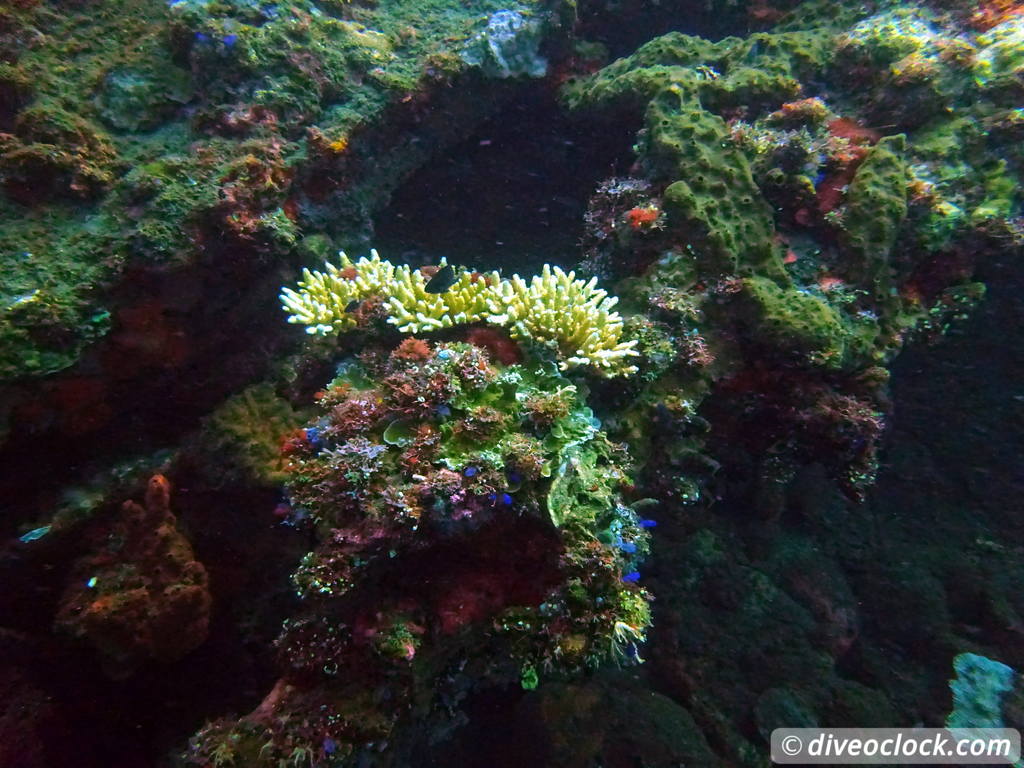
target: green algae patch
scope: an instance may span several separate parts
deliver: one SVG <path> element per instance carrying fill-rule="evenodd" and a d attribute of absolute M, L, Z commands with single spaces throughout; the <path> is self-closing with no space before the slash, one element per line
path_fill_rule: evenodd
<path fill-rule="evenodd" d="M 1005 21 L 979 37 L 978 41 L 981 47 L 974 62 L 974 78 L 981 87 L 995 90 L 1003 88 L 1019 97 L 1021 75 L 1024 71 L 1024 20 L 1019 16 L 1012 16 Z"/>
<path fill-rule="evenodd" d="M 841 368 L 847 357 L 847 329 L 840 314 L 826 302 L 812 295 L 790 288 L 784 288 L 765 278 L 756 276 L 742 280 L 741 308 L 744 324 L 753 338 L 791 357 L 823 365 L 829 368 Z"/>
<path fill-rule="evenodd" d="M 1008 172 L 1006 160 L 999 160 L 983 169 L 983 183 L 984 199 L 970 212 L 971 220 L 976 223 L 991 219 L 1008 218 L 1012 213 L 1015 201 L 1018 195 L 1018 185 Z"/>
<path fill-rule="evenodd" d="M 772 243 L 773 226 L 771 211 L 754 182 L 747 159 L 727 141 L 727 129 L 719 117 L 684 107 L 673 114 L 657 100 L 649 107 L 648 122 L 650 135 L 649 154 L 653 162 L 675 156 L 678 173 L 684 176 L 665 189 L 664 206 L 670 226 L 685 232 L 703 265 L 704 274 L 748 272 L 760 266 L 776 276 L 783 273 Z"/>
<path fill-rule="evenodd" d="M 793 98 L 801 90 L 799 79 L 820 70 L 829 60 L 831 36 L 826 30 L 795 30 L 776 34 L 760 33 L 747 38 L 729 37 L 717 42 L 677 32 L 668 33 L 645 44 L 630 56 L 617 60 L 593 76 L 572 81 L 563 89 L 563 99 L 571 110 L 591 110 L 611 107 L 636 109 L 644 107 L 656 94 L 672 86 L 684 86 L 699 96 L 703 108 L 716 112 L 741 106 L 759 109 Z"/>
<path fill-rule="evenodd" d="M 286 399 L 278 395 L 272 383 L 259 383 L 230 398 L 205 419 L 199 437 L 199 449 L 209 460 L 208 466 L 212 474 L 211 481 L 218 485 L 228 482 L 243 484 L 255 483 L 267 487 L 276 487 L 284 482 L 286 457 L 282 455 L 281 447 L 287 437 L 294 434 L 308 416 L 296 411 Z"/>
<path fill-rule="evenodd" d="M 0 232 L 0 256 L 5 266 L 0 275 L 0 381 L 52 373 L 72 365 L 84 347 L 108 331 L 111 315 L 95 300 L 98 289 L 109 276 L 118 257 L 109 240 L 95 231 L 102 232 L 105 225 L 100 214 L 87 215 L 62 205 L 26 213 L 17 206 L 0 200 L 0 216 L 5 222 Z"/>
<path fill-rule="evenodd" d="M 891 304 L 894 300 L 894 290 L 889 259 L 900 228 L 907 213 L 907 199 L 908 171 L 905 157 L 906 143 L 904 135 L 883 138 L 872 148 L 849 186 L 844 224 L 845 233 L 844 242 L 847 257 L 843 263 L 844 272 L 856 284 L 870 287 L 875 303 L 880 306 Z"/>
<path fill-rule="evenodd" d="M 194 94 L 191 75 L 188 71 L 174 64 L 167 52 L 153 41 L 149 41 L 150 55 L 137 62 L 128 63 L 107 72 L 95 98 L 100 118 L 112 131 L 133 132 L 153 130 L 172 117 L 176 111 L 191 100 Z"/>
<path fill-rule="evenodd" d="M 824 60 L 828 36 L 818 32 L 792 32 L 781 35 L 760 35 L 744 40 L 732 37 L 716 43 L 674 32 L 647 43 L 631 56 L 615 62 L 593 76 L 567 84 L 562 95 L 568 108 L 582 113 L 644 111 L 644 125 L 636 148 L 649 178 L 666 186 L 663 203 L 669 228 L 679 232 L 691 246 L 703 275 L 763 273 L 781 281 L 786 279 L 774 237 L 773 212 L 755 183 L 747 156 L 732 140 L 728 124 L 718 113 L 744 104 L 756 109 L 778 105 L 801 90 L 796 75 L 811 71 Z"/>
<path fill-rule="evenodd" d="M 645 128 L 638 146 L 643 162 L 652 178 L 670 183 L 664 193 L 663 205 L 669 227 L 681 233 L 689 244 L 704 274 L 748 273 L 761 269 L 780 278 L 784 272 L 772 239 L 773 227 L 771 210 L 754 182 L 747 157 L 731 143 L 727 125 L 720 117 L 702 108 L 694 92 L 692 76 L 689 81 L 675 80 L 653 97 L 646 109 Z"/>

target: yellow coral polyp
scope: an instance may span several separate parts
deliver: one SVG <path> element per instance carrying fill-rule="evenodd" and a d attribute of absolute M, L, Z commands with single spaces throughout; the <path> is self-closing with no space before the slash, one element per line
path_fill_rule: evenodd
<path fill-rule="evenodd" d="M 464 271 L 449 289 L 437 295 L 425 291 L 430 279 L 419 270 L 390 264 L 372 250 L 371 256 L 352 263 L 344 253 L 340 253 L 340 268 L 328 263 L 325 272 L 305 270 L 296 290 L 284 288 L 281 295 L 284 310 L 290 313 L 289 322 L 307 325 L 308 334 L 340 333 L 357 326 L 356 316 L 345 310 L 354 302 L 377 296 L 385 300 L 390 322 L 405 333 L 422 333 L 475 322 L 485 322 L 507 328 L 514 338 L 533 341 L 557 351 L 562 370 L 577 366 L 592 366 L 605 375 L 619 375 L 636 371 L 627 359 L 636 356 L 635 341 L 622 341 L 623 320 L 613 309 L 618 300 L 597 287 L 595 278 L 587 282 L 575 278 L 575 274 L 545 264 L 541 275 L 526 281 L 516 275 L 504 281 L 496 271 L 483 275 Z"/>

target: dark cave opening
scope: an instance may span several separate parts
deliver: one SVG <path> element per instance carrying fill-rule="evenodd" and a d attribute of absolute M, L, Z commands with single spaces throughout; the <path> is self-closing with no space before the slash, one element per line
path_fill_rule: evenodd
<path fill-rule="evenodd" d="M 564 113 L 548 83 L 536 83 L 525 89 L 520 97 L 483 124 L 474 134 L 417 171 L 395 192 L 389 205 L 376 215 L 374 244 L 384 258 L 417 266 L 433 264 L 445 256 L 450 262 L 482 270 L 500 269 L 504 273 L 535 274 L 545 262 L 571 268 L 577 261 L 587 201 L 602 178 L 625 173 L 633 161 L 632 146 L 639 124 L 600 124 Z"/>
<path fill-rule="evenodd" d="M 667 0 L 652 3 L 645 0 L 617 0 L 613 3 L 602 0 L 581 0 L 578 6 L 578 33 L 581 38 L 604 45 L 610 53 L 610 59 L 628 56 L 644 43 L 672 31 L 716 41 L 729 36 L 743 37 L 751 33 L 765 29 L 799 4 L 793 0 L 776 0 L 770 4 L 762 0 L 727 0 L 721 3 L 710 0 Z"/>

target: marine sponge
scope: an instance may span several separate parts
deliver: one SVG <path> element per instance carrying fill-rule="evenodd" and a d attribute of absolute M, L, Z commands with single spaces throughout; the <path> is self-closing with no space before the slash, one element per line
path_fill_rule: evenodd
<path fill-rule="evenodd" d="M 325 335 L 350 330 L 357 325 L 357 316 L 349 310 L 352 304 L 374 296 L 385 300 L 390 323 L 407 333 L 421 333 L 480 321 L 506 327 L 515 339 L 535 341 L 558 352 L 562 370 L 577 366 L 591 366 L 604 376 L 634 373 L 636 368 L 627 364 L 628 358 L 637 356 L 636 341 L 622 341 L 623 319 L 613 309 L 618 300 L 596 286 L 596 278 L 588 282 L 574 278 L 576 273 L 545 265 L 542 274 L 527 282 L 515 274 L 511 280 L 502 280 L 496 271 L 485 275 L 465 271 L 447 291 L 437 294 L 426 292 L 428 278 L 419 270 L 390 264 L 372 250 L 370 257 L 353 262 L 341 252 L 340 268 L 328 263 L 325 272 L 305 270 L 296 290 L 284 288 L 281 295 L 283 308 L 291 314 L 288 322 L 306 324 L 308 333 Z"/>
<path fill-rule="evenodd" d="M 907 211 L 907 189 L 909 181 L 907 163 L 905 159 L 906 144 L 904 135 L 884 137 L 871 149 L 848 187 L 843 241 L 845 249 L 844 275 L 853 282 L 870 289 L 875 302 L 880 308 L 893 303 L 892 277 L 889 259 Z"/>

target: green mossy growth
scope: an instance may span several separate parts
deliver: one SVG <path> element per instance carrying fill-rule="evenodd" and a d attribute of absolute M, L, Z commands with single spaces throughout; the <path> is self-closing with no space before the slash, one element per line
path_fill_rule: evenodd
<path fill-rule="evenodd" d="M 101 215 L 74 214 L 62 206 L 29 212 L 17 205 L 0 200 L 0 219 L 5 222 L 0 231 L 0 255 L 5 266 L 0 272 L 0 381 L 54 373 L 72 364 L 86 344 L 104 334 L 110 326 L 110 313 L 95 303 L 96 285 L 118 261 L 116 245 L 102 234 L 106 222 Z"/>
<path fill-rule="evenodd" d="M 690 244 L 703 276 L 761 273 L 781 281 L 787 280 L 774 239 L 772 212 L 753 179 L 748 158 L 731 140 L 729 127 L 719 113 L 742 106 L 755 112 L 775 108 L 800 93 L 799 77 L 823 66 L 829 55 L 829 35 L 821 31 L 797 31 L 774 35 L 763 34 L 744 39 L 730 37 L 716 43 L 674 32 L 647 43 L 631 56 L 617 61 L 594 76 L 568 84 L 562 95 L 568 107 L 574 110 L 646 111 L 637 149 L 648 176 L 656 182 L 668 183 L 663 202 L 669 228 L 676 228 Z"/>
<path fill-rule="evenodd" d="M 844 217 L 844 247 L 847 255 L 843 262 L 843 271 L 850 281 L 869 290 L 877 306 L 889 306 L 895 299 L 889 258 L 900 228 L 907 213 L 907 187 L 909 178 L 905 157 L 906 143 L 903 134 L 884 138 L 871 149 L 850 185 L 846 198 L 846 209 Z"/>
<path fill-rule="evenodd" d="M 847 357 L 847 330 L 839 313 L 825 301 L 810 294 L 789 288 L 784 288 L 765 278 L 757 276 L 744 279 L 741 303 L 744 327 L 754 339 L 778 350 L 788 356 L 832 368 L 841 368 Z"/>
<path fill-rule="evenodd" d="M 653 99 L 647 111 L 647 127 L 642 152 L 655 177 L 680 179 L 667 187 L 662 200 L 669 226 L 682 232 L 693 249 L 702 275 L 750 273 L 756 270 L 778 277 L 784 274 L 773 239 L 772 213 L 753 180 L 748 159 L 729 142 L 727 126 L 720 118 L 702 109 L 679 89 L 670 88 Z"/>
<path fill-rule="evenodd" d="M 501 99 L 475 99 L 448 85 L 471 66 L 459 54 L 463 44 L 486 26 L 488 15 L 505 7 L 497 0 L 484 0 L 470 8 L 450 0 L 391 0 L 380 4 L 337 2 L 322 6 L 303 0 L 284 6 L 198 0 L 91 0 L 87 3 L 26 3 L 0 14 L 12 26 L 4 40 L 0 71 L 0 254 L 8 267 L 0 277 L 0 376 L 7 379 L 43 375 L 71 366 L 117 311 L 110 292 L 119 285 L 125 265 L 165 270 L 194 268 L 201 258 L 217 259 L 225 249 L 238 249 L 266 266 L 294 258 L 300 233 L 333 228 L 352 237 L 395 187 L 446 142 L 460 139 L 499 104 Z M 395 108 L 408 110 L 439 87 L 448 101 L 417 126 L 417 141 L 393 121 Z M 561 3 L 527 3 L 520 10 L 543 23 L 545 41 L 558 32 Z M 295 181 L 303 174 L 321 189 L 324 178 L 332 185 L 315 204 L 300 210 Z M 467 78 L 459 87 L 484 90 L 483 78 Z"/>
<path fill-rule="evenodd" d="M 1007 172 L 1007 163 L 1002 159 L 986 167 L 983 178 L 983 187 L 984 199 L 971 211 L 971 220 L 976 223 L 991 219 L 1009 217 L 1012 213 L 1018 189 L 1016 182 Z"/>
<path fill-rule="evenodd" d="M 21 202 L 32 203 L 56 197 L 79 199 L 92 198 L 106 189 L 113 181 L 117 155 L 109 138 L 91 122 L 51 102 L 40 102 L 22 110 L 14 121 L 13 135 L 0 135 L 0 178 L 8 195 Z"/>
<path fill-rule="evenodd" d="M 95 104 L 104 123 L 116 131 L 129 131 L 152 130 L 174 115 L 175 111 L 193 98 L 192 80 L 189 72 L 172 61 L 168 51 L 159 45 L 156 40 L 149 40 L 140 53 L 139 61 L 110 69 L 103 78 L 95 99 Z"/>
<path fill-rule="evenodd" d="M 212 470 L 210 479 L 216 483 L 233 482 L 241 484 L 253 483 L 268 487 L 278 486 L 285 481 L 285 459 L 282 455 L 281 447 L 285 439 L 302 425 L 306 416 L 295 411 L 287 401 L 279 396 L 271 384 L 262 383 L 253 386 L 230 398 L 205 420 L 199 439 L 201 452 L 207 459 Z"/>

